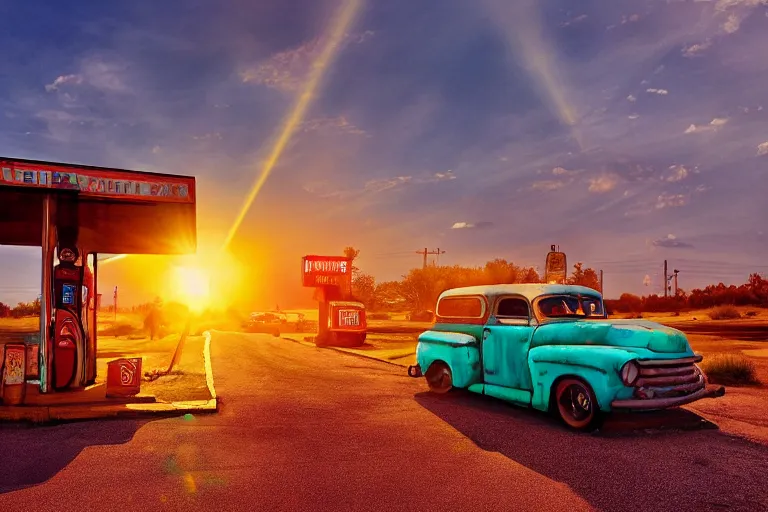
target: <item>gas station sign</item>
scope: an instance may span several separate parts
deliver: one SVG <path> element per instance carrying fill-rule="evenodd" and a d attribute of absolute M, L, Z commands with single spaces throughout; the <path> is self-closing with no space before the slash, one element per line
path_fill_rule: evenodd
<path fill-rule="evenodd" d="M 317 256 L 312 255 L 306 256 L 302 259 L 302 276 L 303 286 L 308 287 L 333 286 L 344 286 L 351 281 L 352 266 L 349 258 L 337 256 Z"/>
<path fill-rule="evenodd" d="M 86 196 L 167 202 L 195 203 L 194 181 L 180 176 L 144 174 L 133 171 L 105 170 L 82 167 L 61 166 L 20 160 L 0 160 L 0 184 L 22 187 L 77 191 Z"/>

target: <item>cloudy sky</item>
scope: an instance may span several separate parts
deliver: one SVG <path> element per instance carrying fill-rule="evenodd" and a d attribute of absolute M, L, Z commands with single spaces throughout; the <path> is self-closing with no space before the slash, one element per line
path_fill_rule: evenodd
<path fill-rule="evenodd" d="M 233 246 L 252 247 L 255 295 L 288 303 L 297 284 L 301 254 L 339 253 L 346 244 L 361 248 L 360 266 L 381 280 L 394 279 L 421 263 L 417 249 L 442 249 L 441 264 L 480 264 L 494 256 L 541 267 L 550 244 L 558 243 L 570 259 L 605 270 L 606 295 L 660 291 L 663 259 L 680 271 L 680 286 L 687 289 L 717 281 L 743 283 L 750 271 L 768 271 L 768 200 L 768 2 L 764 0 L 423 0 L 344 0 L 49 2 L 31 1 L 0 4 L 4 27 L 0 37 L 4 65 L 0 73 L 0 155 L 197 175 L 200 244 L 204 247 L 220 246 L 263 170 L 270 170 L 233 240 Z M 37 289 L 39 251 L 4 247 L 0 252 L 0 300 L 14 302 Z M 102 276 L 102 286 L 113 286 L 133 263 L 126 258 Z"/>

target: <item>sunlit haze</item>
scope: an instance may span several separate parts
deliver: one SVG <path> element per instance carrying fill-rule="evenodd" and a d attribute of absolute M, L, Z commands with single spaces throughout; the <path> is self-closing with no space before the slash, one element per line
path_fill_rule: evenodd
<path fill-rule="evenodd" d="M 320 1 L 300 0 L 194 4 L 174 0 L 162 2 L 60 2 L 44 6 L 26 2 L 0 8 L 5 23 L 0 45 L 13 51 L 0 80 L 4 124 L 0 125 L 0 155 L 197 176 L 199 254 L 193 257 L 106 255 L 99 268 L 99 285 L 106 301 L 115 285 L 122 305 L 178 299 L 195 308 L 215 305 L 303 307 L 312 304 L 312 291 L 301 288 L 300 263 L 304 254 L 340 254 L 346 245 L 362 251 L 356 265 L 380 281 L 396 279 L 422 263 L 417 250 L 441 248 L 440 264 L 480 265 L 495 257 L 542 269 L 549 245 L 558 243 L 570 260 L 604 271 L 606 295 L 659 292 L 664 259 L 680 271 L 680 287 L 689 289 L 717 282 L 743 284 L 750 272 L 767 272 L 765 220 L 768 215 L 768 63 L 759 49 L 768 46 L 768 6 L 752 0 L 567 2 L 563 1 Z M 39 294 L 40 248 L 0 247 L 0 301 L 14 304 Z"/>

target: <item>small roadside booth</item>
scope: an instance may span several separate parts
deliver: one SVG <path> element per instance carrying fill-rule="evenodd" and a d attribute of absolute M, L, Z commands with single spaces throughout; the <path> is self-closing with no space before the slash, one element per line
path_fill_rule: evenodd
<path fill-rule="evenodd" d="M 98 289 L 98 254 L 152 254 L 179 255 L 197 252 L 195 177 L 133 171 L 109 168 L 8 158 L 0 156 L 0 245 L 33 246 L 41 247 L 42 262 L 41 307 L 39 335 L 27 337 L 19 344 L 19 338 L 0 340 L 0 362 L 3 386 L 38 385 L 40 393 L 80 390 L 96 381 Z"/>

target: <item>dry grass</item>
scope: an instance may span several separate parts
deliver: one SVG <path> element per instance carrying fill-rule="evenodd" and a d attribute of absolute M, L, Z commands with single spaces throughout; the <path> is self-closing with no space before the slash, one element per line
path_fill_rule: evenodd
<path fill-rule="evenodd" d="M 710 382 L 718 384 L 729 385 L 756 385 L 760 383 L 757 376 L 757 369 L 755 363 L 749 359 L 740 355 L 734 354 L 718 354 L 704 359 L 702 362 L 702 368 Z"/>
<path fill-rule="evenodd" d="M 742 316 L 738 309 L 733 306 L 726 305 L 714 308 L 708 312 L 709 318 L 713 320 L 729 320 L 740 319 Z"/>

